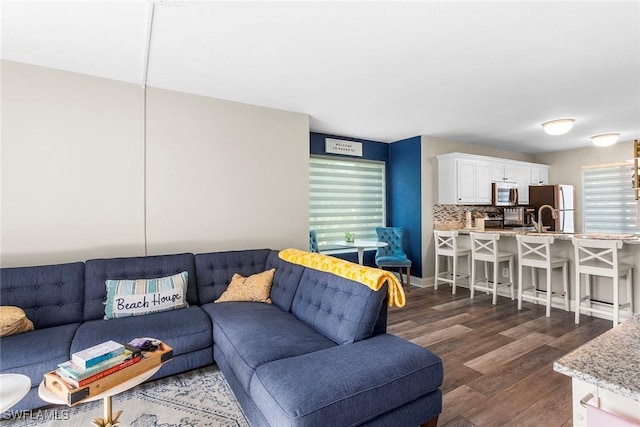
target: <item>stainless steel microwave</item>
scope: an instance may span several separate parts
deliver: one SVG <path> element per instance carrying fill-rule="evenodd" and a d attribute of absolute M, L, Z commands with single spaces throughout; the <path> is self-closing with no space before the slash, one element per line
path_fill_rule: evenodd
<path fill-rule="evenodd" d="M 516 183 L 506 182 L 493 182 L 492 185 L 492 204 L 495 206 L 516 206 L 518 203 L 518 188 Z"/>

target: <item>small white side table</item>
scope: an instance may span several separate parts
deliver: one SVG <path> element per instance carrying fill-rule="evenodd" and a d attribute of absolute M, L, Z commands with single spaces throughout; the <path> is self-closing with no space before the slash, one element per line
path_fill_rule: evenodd
<path fill-rule="evenodd" d="M 351 248 L 357 248 L 358 254 L 358 262 L 361 266 L 363 263 L 364 252 L 365 248 L 374 248 L 385 247 L 389 245 L 385 242 L 370 240 L 358 240 L 356 239 L 353 243 L 349 243 L 344 241 L 338 241 L 332 242 L 334 245 Z"/>
<path fill-rule="evenodd" d="M 9 409 L 21 400 L 31 390 L 31 380 L 27 376 L 20 374 L 0 374 L 0 412 L 3 412 Z"/>

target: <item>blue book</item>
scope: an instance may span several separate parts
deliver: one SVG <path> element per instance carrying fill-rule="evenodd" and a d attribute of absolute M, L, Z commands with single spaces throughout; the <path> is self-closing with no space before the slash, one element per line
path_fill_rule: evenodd
<path fill-rule="evenodd" d="M 124 353 L 125 346 L 114 341 L 108 341 L 73 354 L 71 361 L 82 369 L 87 369 L 103 361 Z"/>
<path fill-rule="evenodd" d="M 58 371 L 62 371 L 63 374 L 59 375 L 78 381 L 87 378 L 112 367 L 119 364 L 133 356 L 132 352 L 128 350 L 121 354 L 110 358 L 94 365 L 86 369 L 83 369 L 75 364 L 74 362 L 70 361 L 65 362 L 58 365 Z"/>

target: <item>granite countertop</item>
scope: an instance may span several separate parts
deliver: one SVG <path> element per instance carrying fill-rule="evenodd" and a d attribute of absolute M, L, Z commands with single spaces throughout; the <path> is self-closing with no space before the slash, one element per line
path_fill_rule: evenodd
<path fill-rule="evenodd" d="M 486 229 L 483 231 L 478 231 L 475 229 L 465 229 L 467 228 L 458 230 L 460 234 L 468 234 L 472 232 L 496 233 L 504 236 L 513 237 L 519 234 L 523 234 L 537 236 L 551 236 L 558 240 L 565 240 L 570 241 L 572 237 L 593 239 L 616 240 L 618 239 L 627 244 L 640 244 L 640 238 L 638 235 L 628 234 L 616 234 L 594 233 L 574 233 L 552 232 L 538 233 L 536 232 L 523 230 L 518 228 L 510 229 Z"/>
<path fill-rule="evenodd" d="M 635 315 L 633 318 L 615 327 L 554 362 L 553 369 L 558 372 L 640 402 L 640 315 Z"/>

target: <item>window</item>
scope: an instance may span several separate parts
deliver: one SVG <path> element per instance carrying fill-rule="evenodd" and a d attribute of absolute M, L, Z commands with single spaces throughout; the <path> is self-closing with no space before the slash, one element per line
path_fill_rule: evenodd
<path fill-rule="evenodd" d="M 583 167 L 583 196 L 584 232 L 625 233 L 634 233 L 639 230 L 636 224 L 637 212 L 636 202 L 632 185 L 633 167 L 627 163 L 621 163 L 589 167 Z"/>
<path fill-rule="evenodd" d="M 329 250 L 338 248 L 331 242 L 344 240 L 344 232 L 353 232 L 358 240 L 377 240 L 375 228 L 385 225 L 385 163 L 379 162 L 348 159 L 350 160 L 311 156 L 310 161 L 310 227 L 316 230 L 319 250 Z"/>

